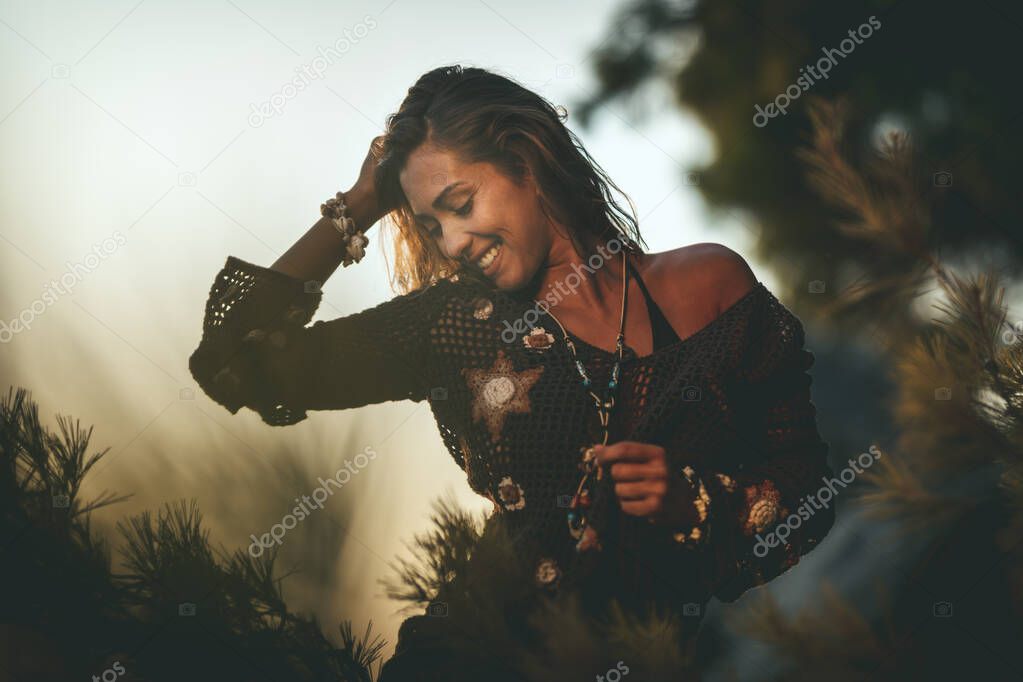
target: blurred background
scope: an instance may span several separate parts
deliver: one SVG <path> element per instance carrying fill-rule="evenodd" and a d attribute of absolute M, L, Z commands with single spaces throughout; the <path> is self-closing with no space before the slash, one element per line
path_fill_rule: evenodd
<path fill-rule="evenodd" d="M 1019 8 L 994 0 L 973 5 L 915 0 L 831 4 L 801 1 L 608 2 L 452 0 L 161 2 L 16 2 L 0 1 L 0 165 L 0 370 L 4 386 L 28 388 L 47 425 L 61 412 L 93 427 L 90 451 L 110 449 L 83 480 L 80 496 L 131 495 L 91 513 L 92 531 L 112 543 L 114 567 L 120 562 L 118 520 L 183 499 L 194 499 L 214 545 L 241 550 L 367 445 L 380 455 L 284 539 L 278 565 L 294 570 L 282 587 L 289 610 L 315 615 L 332 641 L 342 618 L 375 625 L 391 653 L 402 616 L 377 583 L 414 534 L 430 528 L 430 502 L 447 493 L 465 510 L 489 510 L 444 449 L 427 403 L 390 403 L 341 412 L 315 412 L 295 427 L 269 428 L 249 409 L 232 416 L 193 385 L 186 360 L 200 339 L 203 306 L 214 276 L 229 255 L 268 266 L 316 221 L 320 202 L 353 182 L 370 142 L 419 74 L 453 62 L 496 70 L 568 109 L 567 123 L 632 201 L 651 252 L 703 241 L 723 243 L 746 257 L 759 279 L 803 320 L 815 356 L 813 396 L 820 428 L 838 466 L 875 444 L 921 458 L 962 448 L 981 473 L 1008 462 L 999 448 L 1017 448 L 1014 400 L 1001 400 L 1000 440 L 974 421 L 943 440 L 911 439 L 905 433 L 949 415 L 926 413 L 904 393 L 912 370 L 915 389 L 973 415 L 972 407 L 933 393 L 951 384 L 920 363 L 897 373 L 902 350 L 933 324 L 934 304 L 950 298 L 936 273 L 998 273 L 1008 309 L 1018 309 L 1021 242 L 1018 178 L 1022 101 L 1013 59 L 1023 26 Z M 862 514 L 862 503 L 842 498 L 839 523 L 820 547 L 768 587 L 788 615 L 805 609 L 828 622 L 825 582 L 863 608 L 865 623 L 848 631 L 864 636 L 883 613 L 877 583 L 902 596 L 922 584 L 916 561 L 934 548 L 893 541 Z M 920 652 L 945 636 L 1015 680 L 1023 669 L 1012 640 L 993 635 L 983 604 L 915 650 L 924 632 L 947 627 L 936 607 L 1001 574 L 1018 545 L 943 549 L 948 556 L 971 556 L 969 571 L 933 580 L 903 608 L 917 617 L 899 644 Z M 769 679 L 784 662 L 785 644 L 736 635 L 725 625 L 729 612 L 745 618 L 746 601 L 712 606 L 705 625 L 724 663 L 711 665 L 710 679 Z M 344 316 L 391 298 L 384 241 L 376 227 L 366 260 L 331 277 L 315 320 Z M 855 168 L 871 166 L 888 133 L 902 131 L 914 140 L 912 162 L 875 169 L 874 183 L 857 184 Z M 815 78 L 773 116 L 753 117 L 834 49 L 842 49 L 825 78 Z M 845 109 L 814 128 L 813 103 L 845 96 Z M 1002 352 L 1016 351 L 1011 316 L 988 329 Z M 847 151 L 849 168 L 804 154 L 815 148 Z M 848 656 L 867 659 L 899 650 L 875 643 Z M 985 479 L 967 494 L 976 498 L 1006 488 Z M 14 536 L 0 548 L 9 557 L 20 550 Z"/>

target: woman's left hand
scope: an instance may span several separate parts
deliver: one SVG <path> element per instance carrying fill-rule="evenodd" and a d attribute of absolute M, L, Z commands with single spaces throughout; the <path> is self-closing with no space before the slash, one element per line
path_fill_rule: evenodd
<path fill-rule="evenodd" d="M 657 445 L 632 441 L 620 441 L 606 446 L 596 446 L 595 451 L 598 461 L 611 476 L 614 481 L 615 492 L 622 510 L 627 514 L 648 518 L 651 522 L 675 526 L 690 526 L 696 523 L 696 513 L 691 490 L 681 474 L 672 475 L 669 469 L 667 456 L 663 447 Z"/>

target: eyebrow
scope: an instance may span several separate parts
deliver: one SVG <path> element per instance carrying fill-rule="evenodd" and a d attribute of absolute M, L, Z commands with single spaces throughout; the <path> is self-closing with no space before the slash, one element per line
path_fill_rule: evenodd
<path fill-rule="evenodd" d="M 457 182 L 450 184 L 443 189 L 433 201 L 431 206 L 435 209 L 439 209 L 453 191 L 468 183 L 464 181 L 457 181 Z M 415 214 L 415 218 L 420 221 L 431 218 L 433 217 L 425 214 Z"/>

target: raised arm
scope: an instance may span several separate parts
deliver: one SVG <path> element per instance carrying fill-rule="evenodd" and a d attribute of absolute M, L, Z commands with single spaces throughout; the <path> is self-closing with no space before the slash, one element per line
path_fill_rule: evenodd
<path fill-rule="evenodd" d="M 331 220 L 324 217 L 319 220 L 290 248 L 273 263 L 269 268 L 303 281 L 325 282 L 334 272 L 343 259 L 343 239 Z M 385 215 L 389 209 L 380 205 L 374 183 L 375 148 L 381 138 L 375 138 L 363 162 L 358 179 L 351 189 L 344 193 L 349 215 L 360 229 L 367 231 Z"/>
<path fill-rule="evenodd" d="M 243 405 L 257 411 L 268 425 L 289 425 L 305 419 L 307 409 L 339 409 L 392 400 L 425 398 L 429 388 L 429 329 L 444 302 L 444 286 L 438 285 L 407 294 L 356 314 L 328 321 L 319 321 L 307 327 L 322 298 L 320 286 L 342 263 L 344 240 L 329 219 L 321 219 L 268 269 L 231 256 L 214 279 L 206 302 L 202 339 L 189 359 L 189 369 L 199 386 L 213 399 L 235 414 Z M 360 228 L 374 223 L 384 214 L 366 177 L 372 177 L 369 154 L 359 181 L 348 194 L 349 214 Z"/>

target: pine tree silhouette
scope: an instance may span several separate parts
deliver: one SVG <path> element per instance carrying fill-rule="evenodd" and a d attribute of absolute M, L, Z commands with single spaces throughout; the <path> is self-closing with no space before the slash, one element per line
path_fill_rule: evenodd
<path fill-rule="evenodd" d="M 328 642 L 316 620 L 288 612 L 271 550 L 255 559 L 242 550 L 231 553 L 213 549 L 196 503 L 183 501 L 125 519 L 117 524 L 125 539 L 125 573 L 112 573 L 109 549 L 89 530 L 90 511 L 126 499 L 107 492 L 91 502 L 80 499 L 81 481 L 108 450 L 88 455 L 91 432 L 69 418 L 58 416 L 59 433 L 53 433 L 39 422 L 38 408 L 25 388 L 10 389 L 0 404 L 0 581 L 8 588 L 0 606 L 5 652 L 0 675 L 13 680 L 53 680 L 88 679 L 118 664 L 122 680 L 332 680 L 340 682 L 371 682 L 385 642 L 371 634 L 372 623 L 357 637 L 348 621 L 340 623 L 340 648 Z"/>
<path fill-rule="evenodd" d="M 873 614 L 828 589 L 823 602 L 791 618 L 766 594 L 732 624 L 741 631 L 772 645 L 792 663 L 782 680 L 849 680 L 960 679 L 965 675 L 989 679 L 1019 679 L 1022 667 L 1016 654 L 1023 638 L 1023 339 L 1008 319 L 998 272 L 954 273 L 933 253 L 927 183 L 922 181 L 909 137 L 894 132 L 880 142 L 877 156 L 861 166 L 849 160 L 842 146 L 847 105 L 816 99 L 811 112 L 814 127 L 813 144 L 801 154 L 821 195 L 846 215 L 837 227 L 845 234 L 916 260 L 918 266 L 879 280 L 864 279 L 837 298 L 832 314 L 863 314 L 885 297 L 891 306 L 905 306 L 931 281 L 941 294 L 932 324 L 919 332 L 890 334 L 888 351 L 894 358 L 893 380 L 898 390 L 890 409 L 900 430 L 896 440 L 860 478 L 868 485 L 858 496 L 859 510 L 875 521 L 872 551 L 886 544 L 914 558 L 905 566 L 893 560 L 894 575 L 881 578 L 880 614 Z"/>

